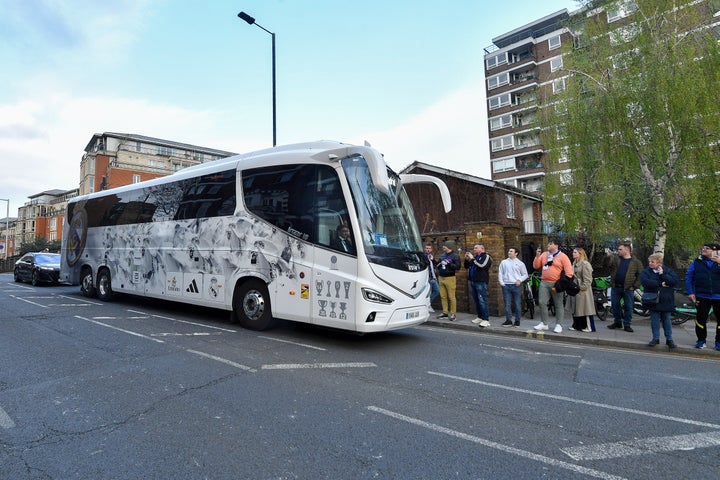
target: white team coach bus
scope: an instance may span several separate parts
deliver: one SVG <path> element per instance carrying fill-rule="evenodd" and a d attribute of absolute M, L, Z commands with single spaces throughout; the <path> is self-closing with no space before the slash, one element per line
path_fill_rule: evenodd
<path fill-rule="evenodd" d="M 435 177 L 420 175 L 396 175 L 386 164 L 380 152 L 370 147 L 325 141 L 270 148 L 194 166 L 165 177 L 74 198 L 68 203 L 62 241 L 61 280 L 79 286 L 82 294 L 108 300 L 118 292 L 231 310 L 241 326 L 258 331 L 271 327 L 277 318 L 361 332 L 378 332 L 420 324 L 429 317 L 428 266 L 410 202 L 403 187 L 403 183 L 428 182 L 438 185 L 446 212 L 450 210 L 450 195 L 444 183 Z M 341 246 L 338 226 L 347 226 L 351 240 Z"/>

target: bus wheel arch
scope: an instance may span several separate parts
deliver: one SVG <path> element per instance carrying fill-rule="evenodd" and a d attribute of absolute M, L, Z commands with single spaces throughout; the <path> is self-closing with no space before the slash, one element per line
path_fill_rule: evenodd
<path fill-rule="evenodd" d="M 239 324 L 244 328 L 259 331 L 268 329 L 273 327 L 276 322 L 272 315 L 270 298 L 268 289 L 266 283 L 257 278 L 248 278 L 239 280 L 236 284 L 234 291 L 232 304 L 234 317 Z"/>
<path fill-rule="evenodd" d="M 111 283 L 111 277 L 109 269 L 103 268 L 99 270 L 97 278 L 96 292 L 97 298 L 103 301 L 111 301 L 113 294 Z"/>
<path fill-rule="evenodd" d="M 92 269 L 87 265 L 82 267 L 80 275 L 80 291 L 83 296 L 88 297 L 94 297 L 96 293 L 95 287 L 95 283 L 93 278 Z"/>

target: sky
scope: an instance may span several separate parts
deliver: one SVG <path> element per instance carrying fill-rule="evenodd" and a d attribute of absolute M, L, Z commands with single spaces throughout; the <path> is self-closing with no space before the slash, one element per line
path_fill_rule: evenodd
<path fill-rule="evenodd" d="M 0 199 L 10 199 L 10 217 L 16 217 L 18 207 L 30 201 L 29 196 L 51 189 L 69 190 L 78 187 L 80 162 L 92 134 L 106 132 L 131 133 L 240 153 L 244 153 L 272 146 L 272 117 L 271 36 L 258 25 L 276 34 L 277 141 L 279 145 L 316 140 L 334 140 L 361 145 L 366 141 L 382 152 L 394 171 L 418 161 L 490 179 L 483 57 L 493 38 L 561 9 L 576 10 L 576 0 L 492 2 L 487 0 L 377 0 L 351 1 L 325 0 L 117 0 L 0 0 Z M 256 18 L 253 26 L 236 17 L 241 10 Z M 7 202 L 0 201 L 0 218 L 5 217 Z"/>

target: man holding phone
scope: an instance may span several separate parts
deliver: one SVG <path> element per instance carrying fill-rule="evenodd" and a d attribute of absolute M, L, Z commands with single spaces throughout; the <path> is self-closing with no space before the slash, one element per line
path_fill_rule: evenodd
<path fill-rule="evenodd" d="M 702 248 L 701 254 L 690 265 L 686 274 L 686 287 L 690 300 L 697 303 L 697 313 L 695 328 L 697 339 L 696 348 L 705 348 L 707 337 L 707 324 L 710 308 L 713 308 L 716 322 L 715 349 L 720 351 L 720 249 L 720 245 L 713 243 L 706 243 Z"/>

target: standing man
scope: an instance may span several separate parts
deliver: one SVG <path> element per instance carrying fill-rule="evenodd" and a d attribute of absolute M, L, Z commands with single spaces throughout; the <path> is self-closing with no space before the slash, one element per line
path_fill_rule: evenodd
<path fill-rule="evenodd" d="M 549 314 L 548 307 L 548 302 L 551 294 L 555 305 L 556 319 L 555 326 L 553 330 L 556 333 L 561 333 L 564 316 L 563 292 L 555 292 L 554 287 L 555 283 L 560 279 L 562 270 L 569 277 L 573 277 L 573 268 L 568 256 L 559 250 L 559 242 L 555 239 L 550 239 L 548 243 L 548 248 L 547 252 L 542 252 L 542 249 L 538 248 L 533 263 L 533 268 L 538 269 L 542 268 L 541 283 L 539 287 L 539 299 L 541 318 L 541 322 L 533 328 L 536 330 L 548 330 L 548 318 Z"/>
<path fill-rule="evenodd" d="M 481 327 L 486 327 L 490 326 L 489 317 L 489 311 L 487 299 L 487 288 L 489 280 L 489 271 L 492 264 L 492 258 L 486 253 L 484 245 L 480 244 L 476 244 L 473 248 L 473 252 L 466 252 L 464 262 L 464 267 L 469 270 L 468 276 L 470 283 L 470 294 L 476 308 L 477 317 L 471 321 Z"/>
<path fill-rule="evenodd" d="M 514 325 L 511 320 L 514 308 L 515 321 L 514 326 L 520 326 L 520 319 L 522 312 L 522 304 L 521 300 L 522 294 L 522 282 L 529 278 L 526 266 L 522 261 L 517 258 L 518 254 L 518 249 L 511 246 L 508 250 L 508 257 L 501 262 L 499 267 L 498 278 L 502 290 L 505 308 L 506 321 L 501 325 L 508 327 Z"/>
<path fill-rule="evenodd" d="M 707 322 L 710 310 L 712 306 L 717 324 L 715 336 L 715 349 L 720 351 L 720 245 L 713 243 L 707 243 L 702 248 L 701 255 L 691 263 L 686 273 L 686 288 L 691 301 L 697 302 L 697 313 L 695 325 L 695 331 L 697 338 L 696 348 L 701 349 L 705 347 L 707 336 Z"/>
<path fill-rule="evenodd" d="M 460 269 L 461 265 L 459 255 L 454 251 L 456 242 L 449 240 L 444 242 L 443 247 L 443 251 L 436 266 L 436 270 L 439 280 L 440 293 L 443 312 L 438 318 L 447 318 L 451 321 L 456 320 L 457 304 L 455 295 L 456 289 L 456 281 L 455 272 Z"/>
<path fill-rule="evenodd" d="M 633 332 L 631 325 L 632 320 L 635 289 L 641 288 L 640 275 L 644 267 L 640 261 L 632 256 L 632 245 L 628 242 L 619 244 L 616 255 L 610 249 L 605 263 L 609 265 L 611 272 L 611 305 L 615 323 L 608 325 L 609 329 L 623 328 L 627 332 Z M 621 309 L 621 298 L 624 303 Z"/>
<path fill-rule="evenodd" d="M 431 305 L 434 300 L 440 293 L 440 291 L 435 270 L 433 250 L 433 245 L 430 243 L 426 243 L 424 249 L 427 260 L 428 258 L 429 266 L 428 272 L 429 278 L 429 282 L 431 290 L 429 301 Z M 430 312 L 434 311 L 430 305 Z"/>

